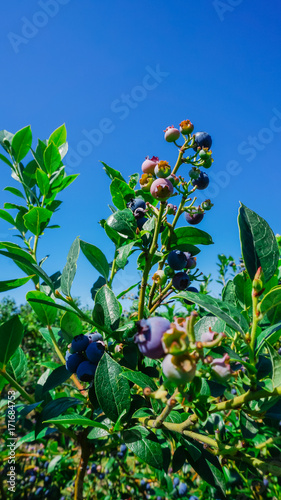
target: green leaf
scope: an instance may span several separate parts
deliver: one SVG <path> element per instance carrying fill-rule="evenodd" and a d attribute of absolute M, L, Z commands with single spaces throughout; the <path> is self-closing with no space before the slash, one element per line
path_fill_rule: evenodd
<path fill-rule="evenodd" d="M 70 378 L 71 374 L 66 368 L 65 365 L 57 367 L 55 370 L 51 372 L 43 386 L 42 391 L 43 389 L 43 393 L 51 390 L 60 385 Z"/>
<path fill-rule="evenodd" d="M 268 343 L 266 343 L 266 346 L 269 352 L 272 364 L 273 372 L 272 377 L 273 389 L 281 385 L 281 358 L 280 356 L 274 348 Z"/>
<path fill-rule="evenodd" d="M 29 276 L 25 278 L 13 279 L 4 281 L 0 281 L 0 292 L 6 292 L 24 285 L 25 284 L 33 277 L 31 276 Z"/>
<path fill-rule="evenodd" d="M 147 387 L 149 387 L 152 391 L 156 391 L 157 390 L 157 386 L 153 380 L 147 375 L 142 373 L 142 372 L 129 371 L 125 371 L 121 373 L 121 377 L 123 377 L 127 379 L 137 385 L 143 389 Z"/>
<path fill-rule="evenodd" d="M 235 286 L 232 280 L 229 280 L 226 284 L 222 291 L 222 299 L 223 301 L 233 305 L 235 307 L 239 307 L 237 297 L 236 298 Z"/>
<path fill-rule="evenodd" d="M 24 182 L 29 188 L 31 188 L 36 184 L 36 180 L 35 173 L 36 175 L 37 164 L 35 160 L 32 160 L 27 164 L 22 173 Z"/>
<path fill-rule="evenodd" d="M 44 423 L 54 423 L 52 424 L 60 423 L 66 425 L 66 424 L 71 425 L 76 425 L 90 427 L 100 428 L 107 431 L 108 429 L 106 426 L 98 422 L 89 419 L 89 418 L 76 414 L 72 414 L 70 415 L 63 415 L 49 419 L 44 421 Z"/>
<path fill-rule="evenodd" d="M 37 302 L 34 302 L 30 299 L 44 300 L 45 302 L 55 304 L 55 302 L 53 299 L 42 292 L 38 291 L 29 291 L 26 296 L 27 301 L 28 301 L 41 322 L 41 323 L 45 325 L 50 326 L 54 323 L 57 315 L 57 309 L 48 305 Z"/>
<path fill-rule="evenodd" d="M 52 215 L 51 211 L 45 208 L 39 207 L 34 207 L 26 213 L 23 217 L 25 224 L 26 228 L 30 230 L 34 235 L 39 236 L 44 230 L 48 224 L 50 220 Z"/>
<path fill-rule="evenodd" d="M 77 264 L 76 263 L 79 255 L 80 247 L 80 242 L 79 237 L 76 237 L 70 248 L 67 258 L 67 261 L 62 273 L 61 280 L 61 290 L 66 296 L 70 296 L 71 286 L 75 276 L 77 268 Z"/>
<path fill-rule="evenodd" d="M 245 439 L 253 439 L 253 438 L 258 432 L 258 427 L 255 421 L 243 411 L 241 411 L 240 414 L 240 422 L 241 430 L 242 434 Z"/>
<path fill-rule="evenodd" d="M 174 245 L 178 245 L 186 243 L 194 245 L 201 244 L 206 245 L 213 244 L 213 240 L 209 234 L 197 228 L 193 227 L 178 227 L 172 234 L 171 241 Z"/>
<path fill-rule="evenodd" d="M 65 123 L 53 131 L 48 140 L 48 144 L 50 144 L 52 142 L 58 147 L 63 145 L 66 141 L 67 137 L 67 133 L 65 125 Z"/>
<path fill-rule="evenodd" d="M 106 222 L 108 226 L 118 232 L 122 236 L 126 236 L 130 237 L 135 240 L 136 234 L 137 224 L 134 215 L 130 209 L 126 209 L 124 210 L 115 212 L 114 214 L 110 215 Z"/>
<path fill-rule="evenodd" d="M 10 214 L 11 213 L 6 212 L 6 210 L 0 209 L 0 218 L 4 219 L 5 220 L 14 226 L 15 224 L 15 222 L 13 218 Z"/>
<path fill-rule="evenodd" d="M 55 142 L 50 142 L 45 150 L 43 154 L 44 162 L 46 169 L 49 174 L 52 174 L 57 171 L 61 164 L 61 158 L 60 153 L 57 146 L 53 143 Z"/>
<path fill-rule="evenodd" d="M 25 355 L 23 351 L 20 347 L 18 347 L 13 355 L 10 359 L 7 365 L 6 370 L 16 381 L 20 381 L 23 378 L 26 373 L 27 369 L 27 360 Z"/>
<path fill-rule="evenodd" d="M 116 422 L 123 411 L 129 412 L 130 406 L 130 387 L 127 380 L 120 376 L 122 369 L 119 364 L 114 361 L 106 352 L 102 357 L 98 365 L 95 375 L 95 379 L 94 379 L 97 398 L 100 405 L 106 416 L 114 422 Z"/>
<path fill-rule="evenodd" d="M 23 335 L 23 328 L 22 324 L 19 319 L 18 315 L 16 315 L 4 323 L 0 324 L 0 362 L 5 366 L 11 358 L 19 346 L 21 342 Z"/>
<path fill-rule="evenodd" d="M 95 269 L 104 277 L 107 282 L 109 271 L 109 265 L 107 260 L 105 256 L 101 250 L 97 247 L 84 241 L 80 240 L 80 244 L 82 252 Z"/>
<path fill-rule="evenodd" d="M 4 155 L 0 154 L 0 159 L 5 163 L 11 168 L 13 168 L 13 165 L 12 164 Z M 1 144 L 1 140 L 0 142 Z"/>
<path fill-rule="evenodd" d="M 281 335 L 281 321 L 277 324 L 269 327 L 261 332 L 258 336 L 256 340 L 256 354 L 260 353 L 259 352 L 266 343 L 271 344 L 269 345 L 274 345 L 279 339 Z"/>
<path fill-rule="evenodd" d="M 161 446 L 155 434 L 145 428 L 140 426 L 137 426 L 123 433 L 123 438 L 125 443 L 130 450 L 140 459 L 150 466 L 162 471 L 164 465 L 163 454 Z"/>
<path fill-rule="evenodd" d="M 35 260 L 34 259 L 28 252 L 28 251 L 23 249 L 17 245 L 13 243 L 7 242 L 0 242 L 0 248 L 4 248 L 4 249 L 8 250 L 9 253 L 12 253 L 17 255 L 23 258 L 26 263 L 26 260 L 34 265 L 37 265 Z M 27 275 L 31 274 L 31 269 L 15 259 L 14 260 L 15 264 Z M 33 271 L 36 277 L 31 279 L 36 285 L 39 281 L 37 275 L 38 274 Z M 7 256 L 6 252 L 3 254 Z"/>
<path fill-rule="evenodd" d="M 236 296 L 241 306 L 251 307 L 252 303 L 252 299 L 251 295 L 252 289 L 252 283 L 250 278 L 248 274 L 244 271 L 236 275 L 233 279 L 233 284 L 234 282 Z"/>
<path fill-rule="evenodd" d="M 136 186 L 139 180 L 139 174 L 137 173 L 130 175 L 129 182 L 129 184 L 128 182 L 130 188 L 134 189 Z"/>
<path fill-rule="evenodd" d="M 53 419 L 65 412 L 69 408 L 77 405 L 82 404 L 82 401 L 76 398 L 70 397 L 62 397 L 55 400 L 48 402 L 37 419 L 35 431 L 36 435 L 37 436 L 44 426 L 43 422 Z"/>
<path fill-rule="evenodd" d="M 38 168 L 36 171 L 36 178 L 38 186 L 42 195 L 46 196 L 49 191 L 50 187 L 50 184 L 48 176 L 42 169 Z"/>
<path fill-rule="evenodd" d="M 116 178 L 111 182 L 110 187 L 110 192 L 112 197 L 112 201 L 115 206 L 119 209 L 122 210 L 126 208 L 126 206 L 127 202 L 131 200 L 130 199 L 135 197 L 135 193 L 133 189 L 129 187 L 127 183 L 117 178 Z"/>
<path fill-rule="evenodd" d="M 63 331 L 63 336 L 68 343 L 72 342 L 73 337 L 82 333 L 83 333 L 83 327 L 81 321 L 78 316 L 74 313 L 68 312 L 64 312 L 66 313 L 62 316 L 60 324 Z"/>
<path fill-rule="evenodd" d="M 49 285 L 52 290 L 54 290 L 54 287 L 52 282 L 46 273 L 37 265 L 32 263 L 28 258 L 29 257 L 24 257 L 20 254 L 18 253 L 14 253 L 9 251 L 7 252 L 0 250 L 0 254 L 5 256 L 14 260 L 16 264 L 18 264 L 21 269 L 27 274 L 30 274 L 30 272 L 39 276 Z M 1 244 L 0 242 L 0 247 L 3 246 L 3 241 Z M 12 250 L 13 248 L 12 243 L 10 247 Z"/>
<path fill-rule="evenodd" d="M 31 147 L 32 141 L 32 134 L 30 126 L 28 126 L 20 130 L 13 136 L 12 143 L 13 154 L 16 162 L 18 163 L 26 156 L 29 151 Z"/>
<path fill-rule="evenodd" d="M 45 341 L 49 343 L 51 345 L 53 345 L 53 343 L 48 329 L 46 328 L 40 328 L 39 330 L 43 337 Z M 60 329 L 58 328 L 53 327 L 52 330 L 53 333 L 56 341 L 57 343 L 60 339 L 60 337 L 59 333 Z M 45 362 L 45 366 L 49 367 Z"/>
<path fill-rule="evenodd" d="M 104 324 L 108 328 L 114 330 L 118 329 L 120 317 L 121 316 L 119 303 L 111 289 L 106 285 L 102 286 L 96 294 L 95 299 L 95 306 L 93 316 L 100 325 Z"/>
<path fill-rule="evenodd" d="M 95 300 L 95 296 L 97 292 L 102 286 L 106 284 L 106 281 L 104 277 L 100 276 L 99 277 L 95 282 L 92 287 L 90 291 L 91 291 L 91 296 L 93 300 Z"/>
<path fill-rule="evenodd" d="M 135 241 L 132 241 L 129 243 L 125 245 L 124 245 L 118 249 L 118 255 L 116 259 L 116 263 L 117 265 L 120 269 L 124 269 L 124 268 L 131 253 L 131 251 L 134 245 L 136 245 L 141 241 L 139 240 Z"/>
<path fill-rule="evenodd" d="M 267 222 L 264 219 L 242 204 L 239 210 L 238 221 L 240 235 L 242 255 L 245 263 L 245 266 L 252 280 L 253 280 L 257 270 L 261 265 L 264 275 L 265 283 L 274 275 L 278 264 L 279 256 L 279 251 L 277 242 L 274 234 Z"/>
<path fill-rule="evenodd" d="M 271 324 L 274 324 L 281 320 L 281 286 L 278 286 L 265 295 L 260 304 L 259 307 L 262 314 L 266 314 Z"/>
<path fill-rule="evenodd" d="M 178 237 L 174 232 L 173 234 L 170 243 L 169 251 L 175 249 L 187 252 L 190 252 L 193 256 L 197 255 L 201 251 L 199 248 L 192 244 L 178 233 Z M 169 233 L 168 228 L 165 228 L 161 235 L 161 241 L 162 245 L 166 246 L 169 235 Z M 184 228 L 177 228 L 180 229 L 186 229 Z"/>
<path fill-rule="evenodd" d="M 4 191 L 12 192 L 11 193 L 25 200 L 25 197 L 21 191 L 16 188 L 12 187 L 6 187 L 5 186 Z"/>
<path fill-rule="evenodd" d="M 101 161 L 103 168 L 110 179 L 112 179 L 112 180 L 116 178 L 121 180 L 124 181 L 126 181 L 125 180 L 120 172 L 110 167 L 105 163 Z"/>
<path fill-rule="evenodd" d="M 218 299 L 213 298 L 206 294 L 184 291 L 171 298 L 181 298 L 186 299 L 197 304 L 213 314 L 224 321 L 229 326 L 236 331 L 243 333 L 247 332 L 249 328 L 248 324 L 245 318 L 241 316 L 240 311 L 231 305 Z"/>

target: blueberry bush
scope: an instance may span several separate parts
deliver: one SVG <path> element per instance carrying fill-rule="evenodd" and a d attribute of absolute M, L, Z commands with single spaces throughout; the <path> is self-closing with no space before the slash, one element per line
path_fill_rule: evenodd
<path fill-rule="evenodd" d="M 66 175 L 63 159 L 67 152 L 66 130 L 64 125 L 55 130 L 47 140 L 39 140 L 34 150 L 31 128 L 26 127 L 13 134 L 4 130 L 0 132 L 1 160 L 11 171 L 14 186 L 4 188 L 16 197 L 17 203 L 5 203 L 0 215 L 12 228 L 18 240 L 0 242 L 1 260 L 12 259 L 25 276 L 0 282 L 0 291 L 6 293 L 29 282 L 28 305 L 18 311 L 13 301 L 6 300 L 1 308 L 0 341 L 0 374 L 2 425 L 0 454 L 3 465 L 0 475 L 1 498 L 30 499 L 98 499 L 111 500 L 158 499 L 215 499 L 280 498 L 281 447 L 281 372 L 280 339 L 281 334 L 280 237 L 276 237 L 265 220 L 241 203 L 238 219 L 242 257 L 238 266 L 231 256 L 219 255 L 219 282 L 222 286 L 221 299 L 213 298 L 208 291 L 210 276 L 203 276 L 198 267 L 200 247 L 213 244 L 211 235 L 195 226 L 211 215 L 212 202 L 208 200 L 196 206 L 196 190 L 204 190 L 209 184 L 208 169 L 213 165 L 211 136 L 205 132 L 193 133 L 194 127 L 190 120 L 183 120 L 178 129 L 173 126 L 166 128 L 164 138 L 179 154 L 173 166 L 155 156 L 145 159 L 140 169 L 126 180 L 120 172 L 103 163 L 103 167 L 110 180 L 111 205 L 101 224 L 112 246 L 112 261 L 108 261 L 100 248 L 77 237 L 71 246 L 63 272 L 56 270 L 49 276 L 44 269 L 45 256 L 39 256 L 40 241 L 48 228 L 58 228 L 50 221 L 62 202 L 56 197 L 76 179 L 77 175 Z M 84 309 L 71 292 L 80 250 L 98 273 L 98 280 L 89 284 L 94 305 L 92 310 Z M 116 272 L 125 268 L 131 255 L 136 253 L 139 280 L 117 295 L 113 292 Z M 133 290 L 135 298 L 130 311 L 122 310 L 121 300 Z"/>

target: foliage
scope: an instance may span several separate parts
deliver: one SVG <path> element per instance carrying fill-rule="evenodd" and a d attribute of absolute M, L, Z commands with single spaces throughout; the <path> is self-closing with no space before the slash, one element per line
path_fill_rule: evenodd
<path fill-rule="evenodd" d="M 57 228 L 51 222 L 61 203 L 56 197 L 76 179 L 77 175 L 66 175 L 62 161 L 67 151 L 66 130 L 63 125 L 32 149 L 32 131 L 28 126 L 14 134 L 0 131 L 0 143 L 4 150 L 2 159 L 21 188 L 4 188 L 18 198 L 21 204 L 5 203 L 0 215 L 15 231 L 21 243 L 1 242 L 0 256 L 12 259 L 25 276 L 0 283 L 0 290 L 5 292 L 29 282 L 35 288 L 27 293 L 28 304 L 18 309 L 12 299 L 5 298 L 0 305 L 0 382 L 2 393 L 1 405 L 4 415 L 0 454 L 4 464 L 0 485 L 3 498 L 12 490 L 14 498 L 82 498 L 117 499 L 197 497 L 202 498 L 260 498 L 263 492 L 273 498 L 280 498 L 280 473 L 281 363 L 279 344 L 281 326 L 280 237 L 276 239 L 266 221 L 243 204 L 240 208 L 238 219 L 243 260 L 238 267 L 231 256 L 219 255 L 219 282 L 223 285 L 221 299 L 212 298 L 208 290 L 211 276 L 202 276 L 197 266 L 202 246 L 207 248 L 213 242 L 210 235 L 194 226 L 194 215 L 208 217 L 212 204 L 208 199 L 195 209 L 194 191 L 203 187 L 197 181 L 201 169 L 212 166 L 211 139 L 205 132 L 192 135 L 193 125 L 187 120 L 181 123 L 183 144 L 178 146 L 180 132 L 169 126 L 164 137 L 178 149 L 178 158 L 173 169 L 155 157 L 145 160 L 139 189 L 138 174 L 132 174 L 127 182 L 119 171 L 102 163 L 109 180 L 112 202 L 111 213 L 100 222 L 113 247 L 113 259 L 110 263 L 100 248 L 77 237 L 72 244 L 62 273 L 55 271 L 50 277 L 44 270 L 44 258 L 38 261 L 38 244 L 48 228 Z M 94 304 L 93 311 L 83 308 L 71 292 L 80 253 L 98 272 L 96 283 L 90 285 Z M 106 352 L 95 362 L 92 379 L 85 379 L 70 371 L 67 359 L 76 353 L 86 363 L 87 348 L 79 349 L 79 342 L 96 342 Z M 117 296 L 114 292 L 114 278 L 118 270 L 125 268 L 133 252 L 138 252 L 137 264 L 142 278 Z M 14 465 L 18 480 L 12 485 L 8 446 L 12 430 L 15 422 L 17 440 Z M 120 299 L 133 290 L 135 299 L 129 312 L 123 311 Z M 175 175 L 185 163 L 191 166 L 188 179 Z M 188 214 L 189 225 L 177 227 L 181 214 Z M 175 250 L 177 255 L 171 267 L 167 265 L 168 255 Z M 94 332 L 103 334 L 95 340 L 83 335 Z M 199 291 L 188 289 L 197 284 Z M 178 257 L 184 264 L 178 268 Z"/>

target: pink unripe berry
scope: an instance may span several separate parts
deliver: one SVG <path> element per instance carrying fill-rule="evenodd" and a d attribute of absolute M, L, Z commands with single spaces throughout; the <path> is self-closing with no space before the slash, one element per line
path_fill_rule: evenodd
<path fill-rule="evenodd" d="M 212 342 L 214 340 L 215 332 L 212 331 L 210 327 L 209 330 L 205 332 L 201 335 L 201 342 Z"/>
<path fill-rule="evenodd" d="M 180 136 L 180 131 L 173 126 L 169 126 L 164 132 L 165 132 L 165 140 L 168 142 L 173 142 L 177 140 Z"/>
<path fill-rule="evenodd" d="M 157 178 L 152 184 L 150 188 L 151 195 L 155 198 L 159 200 L 163 201 L 169 198 L 173 193 L 173 186 L 171 182 L 167 179 L 165 179 Z"/>
<path fill-rule="evenodd" d="M 149 173 L 153 175 L 154 171 L 156 165 L 159 161 L 159 158 L 154 156 L 150 159 L 149 160 L 149 156 L 147 156 L 141 167 L 143 172 L 147 174 Z"/>
<path fill-rule="evenodd" d="M 170 381 L 175 382 L 180 385 L 189 382 L 194 378 L 196 370 L 196 365 L 190 358 L 185 355 L 180 355 L 174 356 L 171 354 L 167 354 L 162 363 L 162 369 L 164 374 L 168 379 Z"/>
<path fill-rule="evenodd" d="M 223 354 L 225 355 L 221 358 L 216 358 L 212 360 L 211 367 L 214 372 L 215 372 L 218 377 L 225 380 L 228 379 L 231 374 L 231 368 L 229 362 L 230 358 L 228 354 Z"/>

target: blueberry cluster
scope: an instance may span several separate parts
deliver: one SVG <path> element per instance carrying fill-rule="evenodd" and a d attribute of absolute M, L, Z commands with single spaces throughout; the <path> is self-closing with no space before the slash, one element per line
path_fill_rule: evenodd
<path fill-rule="evenodd" d="M 186 483 L 180 482 L 180 479 L 177 477 L 175 477 L 173 481 L 173 486 L 176 491 L 180 497 L 183 496 L 185 496 L 187 493 L 188 488 L 187 487 Z"/>
<path fill-rule="evenodd" d="M 96 332 L 92 333 L 76 335 L 72 341 L 70 349 L 66 353 L 65 357 L 66 363 L 66 368 L 72 373 L 76 373 L 79 379 L 84 382 L 91 382 L 94 378 L 95 372 L 98 364 L 104 352 L 105 348 L 102 335 Z"/>
<path fill-rule="evenodd" d="M 167 261 L 168 263 L 168 268 L 164 269 L 167 274 L 172 277 L 172 283 L 174 287 L 178 290 L 187 290 L 198 292 L 196 288 L 188 289 L 190 282 L 190 278 L 186 271 L 186 270 L 193 270 L 196 266 L 196 257 L 192 256 L 192 254 L 188 252 L 184 252 L 179 250 L 174 250 L 169 253 Z M 174 273 L 174 271 L 179 271 L 181 272 Z M 185 271 L 181 271 L 184 269 Z"/>
<path fill-rule="evenodd" d="M 141 229 L 146 221 L 148 220 L 146 216 L 145 218 L 146 209 L 146 205 L 145 201 L 141 198 L 137 198 L 135 199 L 131 199 L 127 204 L 127 208 L 131 209 L 136 220 L 138 229 Z"/>

